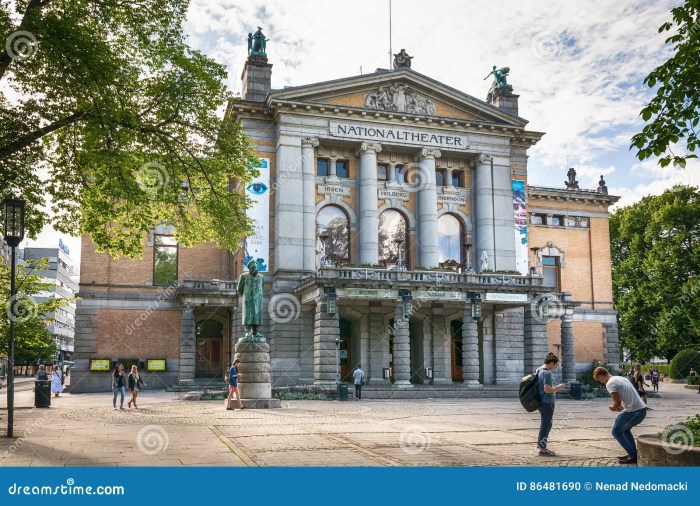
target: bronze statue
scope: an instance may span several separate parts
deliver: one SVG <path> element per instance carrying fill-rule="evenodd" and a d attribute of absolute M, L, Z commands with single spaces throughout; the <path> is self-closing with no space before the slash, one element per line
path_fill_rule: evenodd
<path fill-rule="evenodd" d="M 489 76 L 494 75 L 494 80 L 491 87 L 490 93 L 498 91 L 502 89 L 507 89 L 512 90 L 512 86 L 507 83 L 507 77 L 510 71 L 509 67 L 503 67 L 499 69 L 494 64 L 492 71 L 483 79 L 485 80 L 489 78 Z"/>
<path fill-rule="evenodd" d="M 255 34 L 249 33 L 248 36 L 248 54 L 255 56 L 266 56 L 266 42 L 270 39 L 266 39 L 263 33 L 261 27 L 256 27 L 258 28 Z"/>
<path fill-rule="evenodd" d="M 242 322 L 246 329 L 245 337 L 238 342 L 265 342 L 264 336 L 258 332 L 258 328 L 261 324 L 262 316 L 263 294 L 264 279 L 263 275 L 258 272 L 258 266 L 256 260 L 251 260 L 248 264 L 249 272 L 241 274 L 237 287 L 237 291 L 243 298 Z"/>
<path fill-rule="evenodd" d="M 405 50 L 406 49 L 401 49 L 399 53 L 394 55 L 393 65 L 394 69 L 403 68 L 411 68 L 411 60 L 413 57 L 408 55 Z"/>

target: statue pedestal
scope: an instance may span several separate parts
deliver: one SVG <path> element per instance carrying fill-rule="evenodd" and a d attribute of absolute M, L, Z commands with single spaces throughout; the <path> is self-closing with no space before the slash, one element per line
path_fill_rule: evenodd
<path fill-rule="evenodd" d="M 246 408 L 257 409 L 280 408 L 281 404 L 280 399 L 273 399 L 271 395 L 271 386 L 270 363 L 269 347 L 268 343 L 240 342 L 235 346 L 235 359 L 241 360 L 238 367 L 239 377 L 238 385 L 242 403 Z"/>

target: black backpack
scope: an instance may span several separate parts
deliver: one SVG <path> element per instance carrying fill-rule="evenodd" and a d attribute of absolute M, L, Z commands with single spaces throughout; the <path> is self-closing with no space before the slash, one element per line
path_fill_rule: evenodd
<path fill-rule="evenodd" d="M 522 405 L 527 412 L 534 412 L 540 407 L 542 400 L 538 389 L 539 376 L 537 371 L 522 378 L 519 388 L 519 398 Z"/>

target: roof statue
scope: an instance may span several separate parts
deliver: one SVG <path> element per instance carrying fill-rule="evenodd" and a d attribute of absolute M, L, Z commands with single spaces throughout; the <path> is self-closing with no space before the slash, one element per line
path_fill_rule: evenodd
<path fill-rule="evenodd" d="M 568 181 L 565 181 L 565 183 L 567 190 L 572 190 L 579 189 L 578 181 L 576 179 L 576 172 L 574 168 L 570 168 L 567 173 Z"/>
<path fill-rule="evenodd" d="M 248 54 L 254 56 L 266 56 L 266 42 L 270 39 L 266 39 L 262 32 L 262 28 L 258 26 L 255 34 L 249 33 L 248 36 Z"/>
<path fill-rule="evenodd" d="M 483 79 L 485 80 L 489 78 L 489 76 L 494 75 L 494 80 L 489 91 L 489 94 L 494 94 L 501 90 L 507 90 L 512 91 L 512 86 L 507 83 L 507 77 L 510 71 L 510 67 L 503 67 L 499 69 L 494 64 L 492 71 Z"/>
<path fill-rule="evenodd" d="M 399 53 L 394 55 L 393 65 L 394 69 L 405 68 L 411 68 L 411 60 L 413 57 L 408 55 L 405 50 L 406 49 L 401 49 Z"/>
<path fill-rule="evenodd" d="M 608 193 L 608 189 L 606 185 L 606 183 L 602 175 L 601 174 L 599 184 L 597 191 L 600 193 L 607 195 Z"/>

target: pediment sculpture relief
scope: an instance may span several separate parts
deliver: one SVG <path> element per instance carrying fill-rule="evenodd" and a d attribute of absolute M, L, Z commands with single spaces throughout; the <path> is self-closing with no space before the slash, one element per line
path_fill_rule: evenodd
<path fill-rule="evenodd" d="M 409 88 L 404 84 L 397 84 L 381 86 L 375 91 L 369 93 L 366 98 L 365 105 L 368 108 L 377 110 L 401 112 L 420 114 L 435 115 L 435 105 L 433 100 Z"/>

